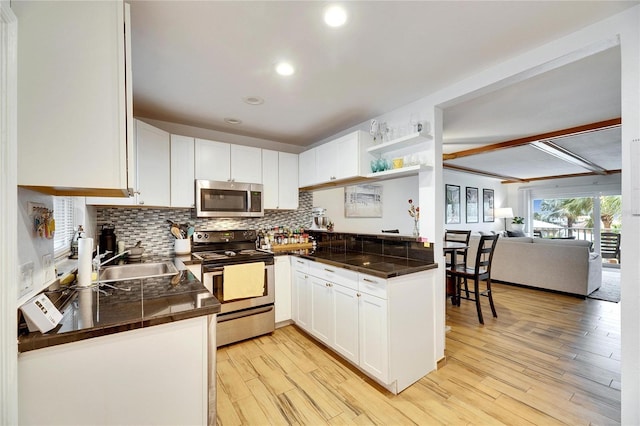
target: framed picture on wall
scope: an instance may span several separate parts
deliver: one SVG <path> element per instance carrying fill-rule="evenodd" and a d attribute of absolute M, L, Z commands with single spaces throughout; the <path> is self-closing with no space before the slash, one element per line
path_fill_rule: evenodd
<path fill-rule="evenodd" d="M 490 189 L 483 189 L 483 222 L 494 222 L 494 190 Z"/>
<path fill-rule="evenodd" d="M 456 185 L 452 185 L 446 184 L 445 191 L 445 224 L 459 224 L 461 219 L 460 218 L 460 186 Z"/>
<path fill-rule="evenodd" d="M 472 187 L 466 187 L 466 223 L 478 223 L 479 221 L 478 194 L 478 188 Z"/>
<path fill-rule="evenodd" d="M 383 186 L 378 184 L 363 184 L 361 185 L 347 186 L 344 190 L 344 205 L 345 217 L 382 217 L 382 192 Z"/>

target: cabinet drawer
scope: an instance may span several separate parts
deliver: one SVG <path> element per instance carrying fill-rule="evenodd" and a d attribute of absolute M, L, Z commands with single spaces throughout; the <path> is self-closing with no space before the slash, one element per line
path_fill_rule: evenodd
<path fill-rule="evenodd" d="M 384 299 L 387 299 L 387 280 L 377 277 L 360 273 L 358 275 L 358 289 L 361 293 L 365 293 L 371 295 Z"/>
<path fill-rule="evenodd" d="M 356 272 L 333 266 L 318 262 L 311 262 L 309 268 L 309 274 L 330 282 L 348 287 L 357 290 L 358 277 L 358 273 Z"/>
<path fill-rule="evenodd" d="M 302 272 L 306 274 L 309 272 L 309 265 L 310 261 L 298 257 L 292 256 L 291 258 L 291 262 L 292 270 Z"/>

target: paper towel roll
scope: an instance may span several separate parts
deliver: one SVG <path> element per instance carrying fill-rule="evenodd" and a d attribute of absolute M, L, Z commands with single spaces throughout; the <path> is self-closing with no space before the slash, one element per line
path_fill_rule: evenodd
<path fill-rule="evenodd" d="M 93 240 L 92 238 L 80 238 L 78 241 L 78 286 L 85 287 L 91 285 L 92 271 Z"/>

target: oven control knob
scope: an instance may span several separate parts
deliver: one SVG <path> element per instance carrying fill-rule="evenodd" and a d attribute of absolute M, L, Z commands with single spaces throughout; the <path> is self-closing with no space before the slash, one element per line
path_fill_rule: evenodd
<path fill-rule="evenodd" d="M 202 234 L 197 234 L 196 237 L 197 239 L 201 239 L 202 238 Z"/>

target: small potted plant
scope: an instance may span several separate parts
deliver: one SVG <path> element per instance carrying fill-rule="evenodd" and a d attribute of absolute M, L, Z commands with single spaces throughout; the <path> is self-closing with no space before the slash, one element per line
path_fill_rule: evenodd
<path fill-rule="evenodd" d="M 512 224 L 511 228 L 514 230 L 523 231 L 524 229 L 524 217 L 516 216 L 512 218 Z"/>

